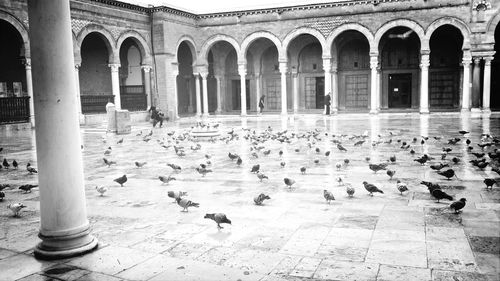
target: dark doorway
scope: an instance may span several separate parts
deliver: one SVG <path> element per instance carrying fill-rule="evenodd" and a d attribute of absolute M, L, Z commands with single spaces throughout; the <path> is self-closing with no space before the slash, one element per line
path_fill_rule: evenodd
<path fill-rule="evenodd" d="M 325 96 L 324 88 L 325 84 L 324 77 L 316 77 L 316 109 L 323 109 L 324 107 L 324 94 Z"/>
<path fill-rule="evenodd" d="M 232 106 L 233 110 L 241 110 L 241 85 L 240 80 L 232 80 L 232 91 L 233 95 L 232 102 Z M 250 88 L 249 81 L 247 78 L 246 83 L 246 104 L 247 110 L 250 110 Z"/>
<path fill-rule="evenodd" d="M 389 74 L 389 108 L 411 108 L 411 84 L 412 74 Z"/>
<path fill-rule="evenodd" d="M 494 44 L 495 52 L 494 59 L 491 64 L 491 79 L 490 108 L 497 110 L 500 110 L 500 24 L 498 24 L 495 30 L 495 36 L 494 34 L 495 42 L 495 46 Z"/>

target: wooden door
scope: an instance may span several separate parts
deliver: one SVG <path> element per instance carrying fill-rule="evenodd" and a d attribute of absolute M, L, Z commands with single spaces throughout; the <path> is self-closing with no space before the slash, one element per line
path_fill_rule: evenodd
<path fill-rule="evenodd" d="M 459 99 L 459 85 L 458 78 L 459 80 L 459 75 L 457 71 L 448 71 L 444 72 L 431 72 L 430 75 L 429 87 L 430 107 L 433 108 L 451 108 L 459 106 L 458 98 Z"/>
<path fill-rule="evenodd" d="M 389 97 L 388 99 L 389 103 L 389 108 L 411 108 L 411 83 L 412 75 L 406 73 L 404 74 L 389 74 Z"/>
<path fill-rule="evenodd" d="M 360 74 L 356 75 L 345 75 L 345 104 L 346 108 L 354 109 L 367 108 L 368 106 L 368 74 Z"/>

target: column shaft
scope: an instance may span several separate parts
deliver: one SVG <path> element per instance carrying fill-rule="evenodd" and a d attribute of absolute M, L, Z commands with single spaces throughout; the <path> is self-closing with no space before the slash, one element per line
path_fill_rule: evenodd
<path fill-rule="evenodd" d="M 471 88 L 471 84 L 470 80 L 471 76 L 470 70 L 471 60 L 470 58 L 464 58 L 462 62 L 463 64 L 463 80 L 462 107 L 462 111 L 468 111 L 470 110 L 471 102 L 471 93 L 470 95 Z"/>
<path fill-rule="evenodd" d="M 256 111 L 259 112 L 259 102 L 261 95 L 261 78 L 260 74 L 256 74 L 255 77 L 256 96 Z"/>
<path fill-rule="evenodd" d="M 327 58 L 323 59 L 324 81 L 324 94 L 325 96 L 331 93 L 331 63 L 330 58 Z M 331 104 L 332 102 L 330 100 L 330 107 L 331 109 Z M 325 106 L 325 113 L 326 111 L 326 104 Z"/>
<path fill-rule="evenodd" d="M 62 1 L 44 0 L 28 0 L 28 8 L 33 75 L 34 103 L 37 126 L 36 142 L 40 192 L 40 231 L 39 236 L 42 240 L 35 249 L 35 257 L 47 259 L 66 258 L 87 252 L 97 247 L 97 240 L 91 236 L 87 217 L 84 187 L 83 164 L 79 123 L 77 109 L 74 63 L 69 0 Z M 61 173 L 61 165 L 65 167 Z"/>
<path fill-rule="evenodd" d="M 208 73 L 201 73 L 202 80 L 203 98 L 203 116 L 207 116 L 209 115 L 208 108 L 208 90 L 207 79 Z"/>
<path fill-rule="evenodd" d="M 430 66 L 429 58 L 429 54 L 427 53 L 425 54 L 421 54 L 421 62 L 420 66 L 421 70 L 421 78 L 420 99 L 420 113 L 429 113 L 429 87 L 428 83 L 429 75 L 429 64 Z"/>
<path fill-rule="evenodd" d="M 299 95 L 298 90 L 299 92 L 298 85 L 298 73 L 295 71 L 296 72 L 292 73 L 293 81 L 293 113 L 296 114 L 298 113 L 299 107 Z"/>
<path fill-rule="evenodd" d="M 379 100 L 377 86 L 377 76 L 378 58 L 378 54 L 376 55 L 371 55 L 370 59 L 371 75 L 371 90 L 370 109 L 370 113 L 373 114 L 377 114 L 378 112 L 378 102 Z"/>
<path fill-rule="evenodd" d="M 119 69 L 120 65 L 118 64 L 109 64 L 110 69 L 111 68 L 112 88 L 112 93 L 114 96 L 114 100 L 115 108 L 118 110 L 122 108 L 121 105 L 120 89 L 119 80 Z"/>
<path fill-rule="evenodd" d="M 150 70 L 151 72 L 151 67 L 149 66 L 142 66 L 142 68 L 144 72 L 144 85 L 147 103 L 147 107 L 148 109 L 150 108 L 152 104 L 151 97 L 151 75 Z"/>
<path fill-rule="evenodd" d="M 331 112 L 333 113 L 337 113 L 338 111 L 338 78 L 337 67 L 338 66 L 334 65 L 332 67 L 332 85 L 331 89 L 332 93 L 331 106 Z"/>
<path fill-rule="evenodd" d="M 483 105 L 482 107 L 484 112 L 489 112 L 490 110 L 490 97 L 491 77 L 491 62 L 493 58 L 494 57 L 485 57 L 484 59 L 485 61 L 483 83 Z"/>
<path fill-rule="evenodd" d="M 246 103 L 246 62 L 239 64 L 238 69 L 240 77 L 240 94 L 241 112 L 241 116 L 247 116 Z"/>
<path fill-rule="evenodd" d="M 200 83 L 199 75 L 197 73 L 195 76 L 194 74 L 195 80 L 196 98 L 196 114 L 197 116 L 201 116 L 202 115 L 201 102 Z"/>
<path fill-rule="evenodd" d="M 476 57 L 475 59 L 474 57 L 473 75 L 472 86 L 472 108 L 479 108 L 480 104 L 480 78 L 481 66 L 480 68 L 481 59 L 480 57 Z"/>
<path fill-rule="evenodd" d="M 32 128 L 35 127 L 35 120 L 34 105 L 33 88 L 32 79 L 31 64 L 31 60 L 26 58 L 25 62 L 26 76 L 26 81 L 27 91 L 29 98 L 30 123 Z"/>
<path fill-rule="evenodd" d="M 216 114 L 221 114 L 222 109 L 221 94 L 221 78 L 220 76 L 216 76 L 216 82 L 217 100 L 217 105 Z"/>
<path fill-rule="evenodd" d="M 281 75 L 281 114 L 286 116 L 287 112 L 287 83 L 286 79 L 287 79 L 286 75 L 287 71 L 287 62 L 279 62 L 279 68 Z"/>

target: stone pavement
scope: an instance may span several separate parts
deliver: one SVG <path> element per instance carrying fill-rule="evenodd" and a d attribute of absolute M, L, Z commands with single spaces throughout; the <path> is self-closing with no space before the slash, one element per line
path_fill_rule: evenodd
<path fill-rule="evenodd" d="M 151 125 L 147 123 L 134 124 L 132 134 L 124 136 L 123 144 L 116 144 L 122 136 L 106 135 L 104 126 L 82 127 L 88 216 L 100 244 L 98 250 L 84 256 L 58 261 L 39 261 L 33 258 L 33 247 L 38 242 L 39 214 L 39 193 L 37 188 L 25 195 L 16 188 L 21 184 L 37 182 L 37 176 L 28 174 L 24 167 L 29 160 L 36 168 L 34 131 L 7 131 L 0 136 L 0 159 L 17 160 L 21 167 L 17 170 L 0 170 L 0 184 L 10 184 L 4 201 L 0 203 L 0 280 L 300 280 L 500 280 L 500 188 L 495 185 L 492 191 L 486 190 L 482 180 L 487 177 L 499 177 L 490 167 L 480 171 L 468 163 L 474 156 L 467 151 L 464 139 L 457 130 L 467 130 L 475 152 L 482 150 L 476 145 L 482 133 L 500 136 L 500 115 L 481 115 L 449 113 L 426 116 L 398 114 L 372 116 L 356 114 L 331 117 L 304 115 L 282 119 L 278 116 L 209 118 L 211 122 L 220 122 L 223 136 L 233 127 L 240 139 L 229 143 L 200 141 L 200 151 L 191 151 L 192 142 L 183 141 L 187 156 L 177 157 L 171 147 L 165 149 L 157 141 L 171 139 L 166 133 L 184 131 L 196 122 L 189 118 L 155 129 L 151 141 L 145 143 L 139 133 L 149 133 Z M 267 140 L 263 145 L 272 152 L 267 157 L 260 151 L 257 158 L 252 157 L 249 142 L 243 138 L 242 126 L 262 133 L 269 125 L 276 131 L 288 129 L 288 134 L 318 129 L 321 139 L 309 148 L 305 139 L 293 140 L 290 144 Z M 452 166 L 458 177 L 447 181 L 430 169 L 428 163 L 422 165 L 412 160 L 425 152 L 439 161 L 443 147 L 452 147 L 446 162 L 457 156 L 462 161 Z M 420 180 L 437 182 L 456 199 L 467 197 L 467 205 L 461 214 L 454 214 L 448 207 L 450 202 L 446 200 L 436 203 Z M 168 190 L 187 190 L 189 200 L 200 203 L 200 207 L 185 212 L 166 195 Z M 331 141 L 333 134 L 361 134 L 367 130 L 369 138 L 358 148 L 345 136 L 342 141 L 348 152 L 340 152 Z M 374 173 L 368 169 L 367 155 L 372 163 L 385 162 L 393 154 L 398 159 L 388 167 L 397 173 L 391 181 L 384 171 Z M 214 222 L 203 218 L 205 213 L 224 212 L 233 222 L 219 231 Z M 157 176 L 173 174 L 167 163 L 175 163 L 184 168 L 170 184 L 162 184 Z M 212 172 L 202 177 L 193 169 L 206 161 L 204 154 L 211 154 Z M 29 206 L 15 219 L 5 205 L 21 201 Z M 346 196 L 345 189 L 334 180 L 340 176 L 356 189 L 353 199 Z M 361 183 L 365 180 L 378 186 L 385 192 L 369 196 Z M 261 182 L 249 170 L 256 163 L 269 178 Z M 263 191 L 272 198 L 259 207 L 253 203 L 253 198 Z M 108 158 L 118 163 L 108 168 L 102 161 L 107 146 L 113 147 Z M 409 191 L 402 195 L 396 189 L 396 179 L 408 183 Z M 242 156 L 243 164 L 239 167 L 227 157 L 228 151 Z M 337 199 L 328 205 L 323 198 L 323 189 L 329 189 Z M 399 146 L 398 139 L 408 142 L 416 152 L 414 156 Z M 112 180 L 126 173 L 129 179 L 122 188 Z M 283 182 L 285 176 L 297 181 L 290 191 Z M 95 190 L 96 185 L 108 187 L 108 191 L 102 198 Z M 447 145 L 447 138 L 462 137 L 458 145 Z M 392 143 L 372 146 L 371 141 L 391 139 Z M 346 158 L 351 161 L 339 170 L 334 166 Z M 134 161 L 147 161 L 143 168 L 135 168 Z M 299 172 L 300 166 L 308 167 L 305 175 Z M 430 136 L 423 146 L 421 136 Z M 332 152 L 329 157 L 323 155 L 328 149 Z M 284 151 L 282 159 L 277 153 L 280 149 Z M 285 168 L 280 167 L 281 160 L 286 162 Z M 64 174 L 64 162 L 59 169 Z"/>

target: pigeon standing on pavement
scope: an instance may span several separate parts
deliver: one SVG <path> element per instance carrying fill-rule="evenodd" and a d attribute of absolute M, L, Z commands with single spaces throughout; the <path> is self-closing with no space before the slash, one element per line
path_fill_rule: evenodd
<path fill-rule="evenodd" d="M 232 224 L 231 220 L 228 219 L 225 214 L 221 213 L 216 213 L 208 214 L 208 213 L 203 217 L 206 219 L 211 219 L 217 223 L 218 230 L 223 228 L 223 227 L 219 225 L 225 223 L 228 224 Z"/>
<path fill-rule="evenodd" d="M 19 214 L 22 209 L 28 207 L 21 203 L 15 203 L 7 205 L 7 208 L 11 210 L 13 212 L 13 216 L 15 217 L 19 217 Z"/>
<path fill-rule="evenodd" d="M 398 180 L 396 185 L 398 190 L 401 194 L 402 196 L 403 192 L 408 191 L 408 188 L 406 184 L 401 182 L 402 181 Z"/>
<path fill-rule="evenodd" d="M 38 185 L 27 184 L 23 185 L 22 185 L 17 188 L 24 191 L 24 193 L 29 193 L 27 192 L 31 193 L 31 189 L 37 187 L 38 187 Z"/>
<path fill-rule="evenodd" d="M 370 194 L 370 196 L 374 196 L 373 195 L 374 192 L 378 192 L 383 194 L 384 192 L 378 188 L 376 186 L 365 181 L 364 180 L 363 184 L 365 188 Z"/>
<path fill-rule="evenodd" d="M 168 191 L 167 193 L 168 197 L 173 198 L 177 203 L 177 198 L 180 198 L 184 196 L 187 196 L 187 192 L 179 191 Z"/>
<path fill-rule="evenodd" d="M 100 195 L 101 196 L 103 196 L 106 191 L 107 193 L 107 188 L 104 186 L 96 186 L 95 188 Z"/>
<path fill-rule="evenodd" d="M 176 199 L 177 204 L 183 208 L 182 212 L 188 212 L 188 208 L 190 207 L 194 207 L 198 208 L 199 207 L 199 203 L 196 203 L 184 198 L 178 197 Z"/>
<path fill-rule="evenodd" d="M 254 197 L 254 203 L 257 205 L 262 205 L 264 200 L 268 200 L 271 199 L 270 196 L 267 195 L 263 193 L 259 194 L 258 196 Z"/>
<path fill-rule="evenodd" d="M 327 203 L 330 204 L 330 201 L 335 200 L 334 196 L 333 195 L 330 191 L 326 190 L 324 190 L 323 195 Z"/>
<path fill-rule="evenodd" d="M 126 175 L 124 173 L 124 175 L 118 178 L 114 179 L 114 181 L 121 185 L 122 188 L 123 186 L 123 184 L 128 180 Z"/>
<path fill-rule="evenodd" d="M 461 212 L 459 211 L 464 208 L 467 200 L 464 198 L 462 198 L 458 201 L 453 202 L 450 206 L 450 208 L 455 210 L 455 213 Z"/>
<path fill-rule="evenodd" d="M 295 182 L 293 179 L 288 178 L 284 178 L 284 183 L 285 183 L 287 187 L 291 188 L 292 186 Z"/>

